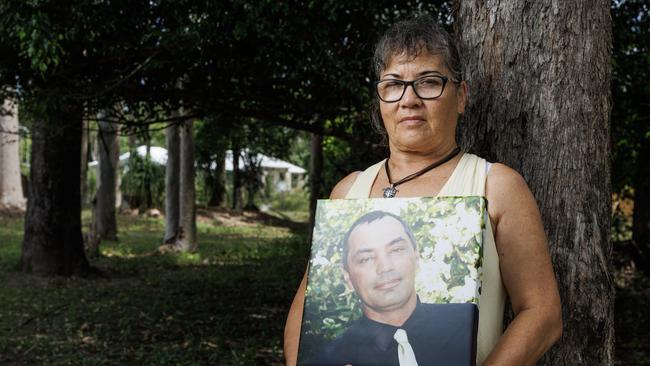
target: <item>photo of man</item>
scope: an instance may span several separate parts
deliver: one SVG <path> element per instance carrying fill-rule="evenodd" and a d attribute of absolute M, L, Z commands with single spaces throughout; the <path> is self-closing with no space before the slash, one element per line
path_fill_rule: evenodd
<path fill-rule="evenodd" d="M 478 314 L 476 305 L 471 303 L 429 304 L 421 302 L 416 291 L 415 281 L 420 259 L 416 240 L 411 228 L 398 216 L 385 211 L 375 210 L 360 217 L 349 227 L 341 242 L 341 264 L 343 277 L 349 287 L 353 288 L 362 310 L 362 316 L 354 321 L 344 332 L 319 350 L 305 363 L 311 365 L 385 365 L 408 366 L 445 365 L 474 365 L 476 357 L 476 333 Z"/>

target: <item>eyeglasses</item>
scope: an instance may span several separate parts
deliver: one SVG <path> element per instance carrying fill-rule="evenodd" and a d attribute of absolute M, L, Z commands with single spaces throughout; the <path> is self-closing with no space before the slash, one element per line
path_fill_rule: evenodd
<path fill-rule="evenodd" d="M 387 103 L 391 103 L 396 102 L 402 99 L 408 86 L 412 86 L 415 93 L 420 99 L 428 100 L 435 99 L 441 96 L 449 79 L 445 76 L 431 75 L 409 81 L 396 79 L 386 79 L 375 82 L 376 90 L 379 99 Z"/>

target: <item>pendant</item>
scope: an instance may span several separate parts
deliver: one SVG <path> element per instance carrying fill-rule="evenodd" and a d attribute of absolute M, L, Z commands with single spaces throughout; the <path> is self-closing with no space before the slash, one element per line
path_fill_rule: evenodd
<path fill-rule="evenodd" d="M 383 197 L 386 198 L 391 198 L 395 197 L 395 196 L 398 191 L 394 186 L 394 185 L 389 186 L 391 187 L 383 188 Z"/>

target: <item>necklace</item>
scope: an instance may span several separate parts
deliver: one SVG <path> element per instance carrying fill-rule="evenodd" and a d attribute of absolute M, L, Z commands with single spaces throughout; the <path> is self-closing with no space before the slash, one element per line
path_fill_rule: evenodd
<path fill-rule="evenodd" d="M 392 182 L 388 162 L 388 158 L 384 165 L 390 186 L 382 189 L 384 198 L 394 198 L 398 191 L 396 188 L 399 185 L 414 179 L 435 168 L 447 162 L 456 156 L 461 151 L 460 147 L 456 147 L 454 150 L 440 160 L 435 162 L 428 166 L 395 182 Z"/>

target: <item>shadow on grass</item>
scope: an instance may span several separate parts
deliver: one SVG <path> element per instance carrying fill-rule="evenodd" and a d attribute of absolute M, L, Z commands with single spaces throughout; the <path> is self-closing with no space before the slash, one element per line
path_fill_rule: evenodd
<path fill-rule="evenodd" d="M 151 255 L 161 240 L 162 222 L 150 219 L 120 218 L 120 242 L 102 243 L 103 256 L 92 263 L 106 274 L 107 278 L 92 279 L 68 278 L 43 278 L 15 272 L 8 264 L 18 260 L 22 223 L 15 219 L 0 222 L 1 258 L 0 281 L 0 365 L 139 365 L 144 364 L 167 365 L 282 365 L 281 344 L 285 315 L 306 264 L 307 247 L 304 236 L 282 227 L 261 226 L 238 228 L 203 225 L 199 227 L 199 250 L 195 253 L 175 255 Z"/>
<path fill-rule="evenodd" d="M 271 220 L 276 226 L 263 225 L 249 218 L 243 227 L 214 225 L 210 222 L 199 223 L 199 250 L 195 253 L 175 255 L 152 255 L 162 238 L 164 223 L 159 219 L 121 216 L 119 220 L 120 241 L 101 243 L 103 256 L 92 263 L 106 274 L 107 278 L 90 279 L 70 278 L 46 278 L 28 275 L 16 271 L 22 237 L 23 223 L 20 217 L 0 217 L 0 365 L 282 365 L 281 343 L 285 316 L 306 264 L 308 248 L 305 230 Z M 616 336 L 616 365 L 635 365 L 650 364 L 650 349 L 646 332 L 650 327 L 650 279 L 639 274 L 626 257 L 617 259 Z"/>

